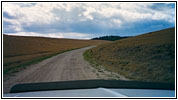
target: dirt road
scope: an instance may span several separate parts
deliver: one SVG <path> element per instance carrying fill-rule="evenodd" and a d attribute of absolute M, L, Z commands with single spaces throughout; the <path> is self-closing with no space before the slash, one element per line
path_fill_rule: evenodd
<path fill-rule="evenodd" d="M 87 47 L 63 53 L 45 60 L 43 60 L 43 61 L 33 65 L 31 65 L 24 70 L 17 73 L 14 73 L 14 75 L 11 75 L 8 80 L 4 80 L 3 83 L 3 87 L 4 93 L 7 93 L 13 85 L 21 83 L 25 83 L 44 82 L 61 81 L 76 80 L 80 80 L 99 79 L 108 79 L 110 75 L 106 72 L 102 71 L 103 72 L 98 71 L 92 67 L 91 67 L 89 63 L 84 60 L 83 56 L 83 52 L 88 49 L 93 47 L 91 46 L 92 47 Z"/>

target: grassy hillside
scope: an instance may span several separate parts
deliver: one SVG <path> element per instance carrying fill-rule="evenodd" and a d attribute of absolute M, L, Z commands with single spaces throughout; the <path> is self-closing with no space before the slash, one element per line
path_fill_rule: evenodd
<path fill-rule="evenodd" d="M 105 66 L 105 69 L 119 73 L 132 80 L 154 81 L 157 82 L 174 82 L 175 70 L 175 30 L 174 28 L 170 28 L 168 29 L 162 30 L 145 34 L 120 40 L 107 44 L 105 44 L 89 50 L 84 53 L 86 59 L 87 59 L 91 62 L 96 62 L 97 64 Z"/>
<path fill-rule="evenodd" d="M 15 68 L 23 67 L 23 66 L 31 64 L 35 62 L 37 62 L 62 52 L 70 50 L 77 48 L 79 48 L 91 45 L 98 45 L 104 43 L 108 42 L 107 41 L 95 40 L 84 40 L 66 39 L 49 38 L 39 37 L 31 37 L 17 36 L 13 36 L 3 35 L 3 69 L 4 73 L 6 73 L 12 70 L 14 71 Z"/>

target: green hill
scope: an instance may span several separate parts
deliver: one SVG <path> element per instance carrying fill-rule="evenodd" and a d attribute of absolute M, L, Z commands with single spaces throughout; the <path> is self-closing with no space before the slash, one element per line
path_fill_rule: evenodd
<path fill-rule="evenodd" d="M 113 42 L 99 46 L 89 50 L 84 53 L 84 57 L 91 62 L 94 62 L 98 64 L 96 65 L 103 65 L 105 68 L 107 70 L 116 72 L 132 80 L 152 81 L 155 82 L 169 82 L 173 83 L 175 79 L 175 28 L 168 28 L 170 29 L 166 29 L 137 36 L 124 39 Z"/>

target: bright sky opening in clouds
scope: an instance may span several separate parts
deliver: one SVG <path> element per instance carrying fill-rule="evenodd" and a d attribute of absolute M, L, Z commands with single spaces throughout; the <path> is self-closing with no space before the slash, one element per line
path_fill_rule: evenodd
<path fill-rule="evenodd" d="M 171 27 L 175 27 L 175 3 L 128 3 L 112 2 L 104 3 L 100 2 L 92 3 L 75 3 L 55 2 L 51 3 L 47 2 L 41 3 L 15 3 L 3 2 L 2 6 L 3 8 L 3 33 L 6 34 L 28 36 L 40 36 L 62 38 L 89 39 L 95 37 L 107 35 L 126 36 L 132 36 L 144 33 Z"/>

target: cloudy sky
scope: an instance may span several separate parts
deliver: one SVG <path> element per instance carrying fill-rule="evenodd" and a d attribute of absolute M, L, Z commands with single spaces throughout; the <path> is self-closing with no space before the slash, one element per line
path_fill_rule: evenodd
<path fill-rule="evenodd" d="M 47 2 L 39 3 L 13 3 L 3 2 L 2 6 L 3 8 L 3 33 L 6 34 L 16 35 L 31 36 L 40 36 L 62 38 L 67 38 L 86 39 L 106 35 L 128 36 L 132 36 L 148 32 L 167 28 L 175 26 L 175 3 L 125 3 L 115 2 L 103 3 L 99 2 L 91 3 L 90 2 L 86 3 L 71 3 L 73 2 L 68 3 L 56 2 L 51 3 Z"/>

